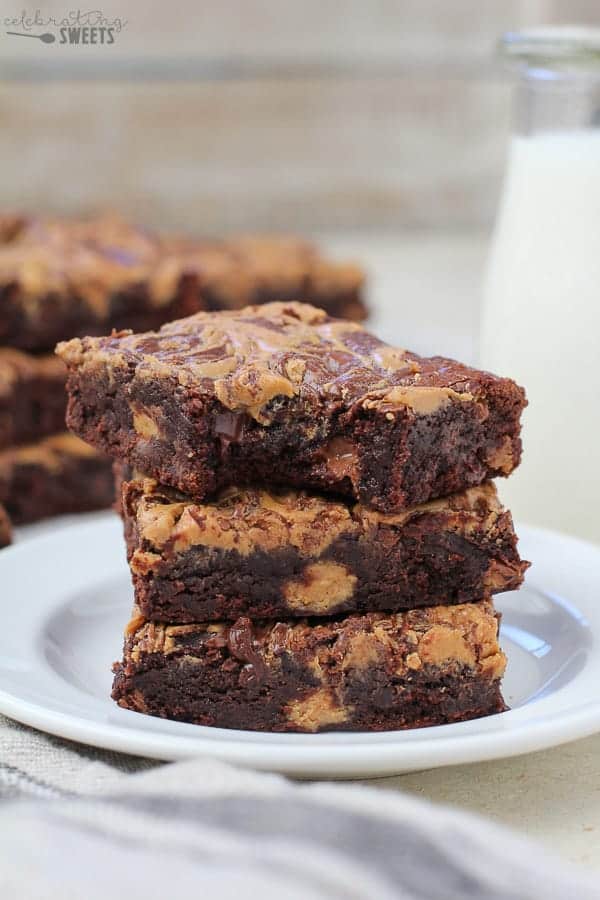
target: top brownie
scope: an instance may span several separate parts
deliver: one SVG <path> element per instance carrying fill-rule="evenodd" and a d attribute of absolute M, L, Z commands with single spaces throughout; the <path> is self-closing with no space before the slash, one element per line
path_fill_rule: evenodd
<path fill-rule="evenodd" d="M 154 235 L 113 216 L 77 221 L 28 218 L 23 216 L 0 216 L 0 344 L 31 350 L 51 349 L 56 342 L 76 335 L 105 334 L 112 328 L 153 329 L 172 319 L 202 310 L 240 308 L 249 303 L 261 303 L 276 299 L 308 300 L 334 314 L 355 320 L 366 317 L 362 299 L 363 273 L 356 265 L 325 260 L 311 243 L 290 238 L 250 237 L 225 240 L 190 240 Z"/>
<path fill-rule="evenodd" d="M 513 382 L 440 357 L 426 358 L 387 345 L 356 324 L 334 319 L 309 304 L 275 303 L 236 312 L 202 313 L 167 325 L 157 333 L 76 339 L 57 348 L 68 367 L 68 426 L 87 442 L 164 483 L 200 499 L 227 485 L 260 482 L 288 484 L 353 497 L 385 513 L 462 490 L 498 475 L 509 475 L 520 459 L 519 418 L 526 401 L 523 390 Z"/>

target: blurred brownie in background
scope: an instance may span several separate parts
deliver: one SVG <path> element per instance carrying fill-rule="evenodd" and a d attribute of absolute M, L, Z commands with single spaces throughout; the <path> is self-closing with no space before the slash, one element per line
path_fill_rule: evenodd
<path fill-rule="evenodd" d="M 102 509 L 111 505 L 114 497 L 114 484 L 111 463 L 78 438 L 67 433 L 49 436 L 35 444 L 10 448 L 0 451 L 0 502 L 5 508 L 14 524 L 25 524 L 51 516 Z"/>
<path fill-rule="evenodd" d="M 0 549 L 9 545 L 12 541 L 12 535 L 11 524 L 5 509 L 0 505 Z"/>
<path fill-rule="evenodd" d="M 76 440 L 57 437 L 48 442 L 42 439 L 64 431 L 66 396 L 64 392 L 65 368 L 62 361 L 49 355 L 57 342 L 76 336 L 109 334 L 113 329 L 143 331 L 200 310 L 243 307 L 247 302 L 260 303 L 275 299 L 308 300 L 338 316 L 360 319 L 367 314 L 362 299 L 363 273 L 357 266 L 325 260 L 314 245 L 304 241 L 279 237 L 241 237 L 224 240 L 197 240 L 154 234 L 112 215 L 76 220 L 19 215 L 0 215 L 0 503 L 2 494 L 15 521 L 33 521 L 47 516 L 110 505 L 110 466 L 97 454 L 83 454 Z"/>
<path fill-rule="evenodd" d="M 367 317 L 367 310 L 362 296 L 365 278 L 363 270 L 353 262 L 335 262 L 322 256 L 317 247 L 311 242 L 291 237 L 247 236 L 205 243 L 197 246 L 196 257 L 201 276 L 202 308 L 208 310 L 239 309 L 251 304 L 260 304 L 280 300 L 286 301 L 295 300 L 310 303 L 339 318 L 361 321 Z"/>
<path fill-rule="evenodd" d="M 115 329 L 150 330 L 170 321 L 204 309 L 237 309 L 251 303 L 285 300 L 306 300 L 340 318 L 365 319 L 366 312 L 362 297 L 364 274 L 355 264 L 339 263 L 323 258 L 315 246 L 306 241 L 277 237 L 240 237 L 222 240 L 196 240 L 153 234 L 113 215 L 78 221 L 6 215 L 0 218 L 0 344 L 35 351 L 50 350 L 58 341 L 75 336 L 106 334 Z"/>
<path fill-rule="evenodd" d="M 0 348 L 0 449 L 18 444 L 29 443 L 47 435 L 63 431 L 65 426 L 66 400 L 65 390 L 66 370 L 63 362 L 54 355 L 34 356 L 12 348 Z"/>

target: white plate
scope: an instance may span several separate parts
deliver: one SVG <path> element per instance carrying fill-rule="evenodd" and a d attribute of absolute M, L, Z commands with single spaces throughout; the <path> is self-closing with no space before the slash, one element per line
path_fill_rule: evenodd
<path fill-rule="evenodd" d="M 521 527 L 521 554 L 535 563 L 521 592 L 502 595 L 497 602 L 503 613 L 503 644 L 509 658 L 504 694 L 512 710 L 485 719 L 418 730 L 377 733 L 329 733 L 317 735 L 277 735 L 209 728 L 166 721 L 119 709 L 110 698 L 111 664 L 120 654 L 123 627 L 129 616 L 132 598 L 119 521 L 109 513 L 23 542 L 0 553 L 3 626 L 0 632 L 0 712 L 50 733 L 101 747 L 162 759 L 175 759 L 204 754 L 251 767 L 306 776 L 361 777 L 381 775 L 520 754 L 572 740 L 600 730 L 600 654 L 593 652 L 600 635 L 600 548 L 549 531 Z"/>

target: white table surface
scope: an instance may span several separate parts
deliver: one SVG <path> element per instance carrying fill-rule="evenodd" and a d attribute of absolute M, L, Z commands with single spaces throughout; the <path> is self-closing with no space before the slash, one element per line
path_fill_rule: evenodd
<path fill-rule="evenodd" d="M 454 767 L 371 781 L 370 785 L 405 790 L 436 802 L 459 806 L 482 814 L 540 840 L 569 861 L 600 867 L 600 735 L 546 751 L 511 759 Z M 370 325 L 380 336 L 419 352 L 444 354 L 470 362 L 476 362 L 480 288 L 487 244 L 486 235 L 467 233 L 417 235 L 411 232 L 384 237 L 358 234 L 344 237 L 321 236 L 322 243 L 340 257 L 355 256 L 370 271 L 369 292 L 375 312 Z M 48 526 L 32 526 L 24 532 L 31 535 Z"/>

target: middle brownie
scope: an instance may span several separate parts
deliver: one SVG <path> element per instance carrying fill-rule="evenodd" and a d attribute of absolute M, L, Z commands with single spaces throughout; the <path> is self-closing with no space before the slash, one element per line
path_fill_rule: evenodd
<path fill-rule="evenodd" d="M 363 507 L 300 492 L 229 488 L 212 502 L 199 503 L 150 479 L 138 478 L 123 484 L 123 516 L 136 602 L 145 618 L 172 624 L 211 620 L 234 620 L 241 615 L 255 618 L 325 616 L 346 612 L 402 611 L 410 608 L 475 601 L 486 595 L 519 587 L 528 564 L 520 559 L 511 516 L 501 505 L 492 482 L 449 497 L 416 506 L 394 515 L 384 514 Z"/>

